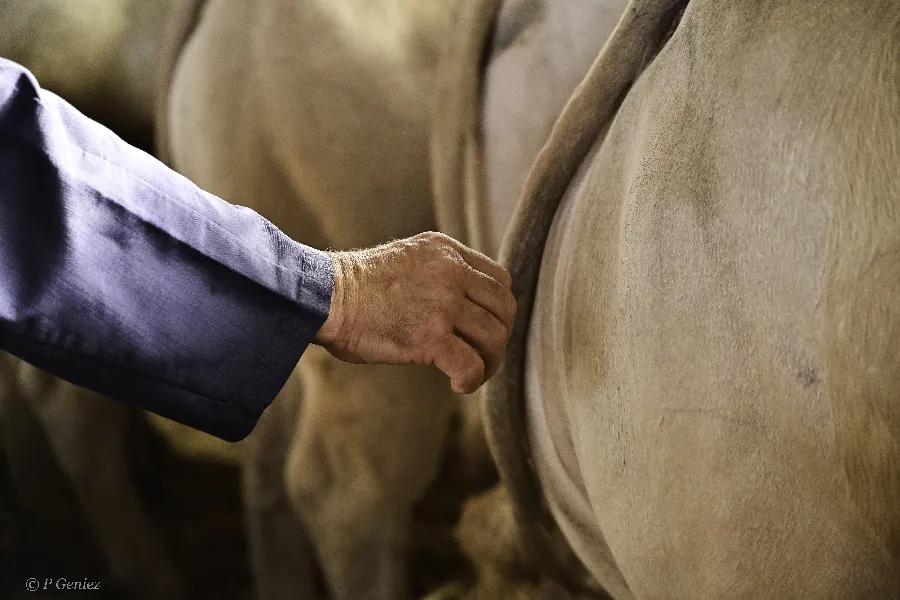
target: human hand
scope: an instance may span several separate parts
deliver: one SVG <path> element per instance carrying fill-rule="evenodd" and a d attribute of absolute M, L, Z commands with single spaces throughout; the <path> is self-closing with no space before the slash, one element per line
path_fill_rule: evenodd
<path fill-rule="evenodd" d="M 404 364 L 434 364 L 450 378 L 452 388 L 456 393 L 471 394 L 496 372 L 502 360 L 516 311 L 509 274 L 496 262 L 443 234 L 428 232 L 363 250 L 329 253 L 334 265 L 335 279 L 329 316 L 313 341 L 339 359 L 359 363 Z"/>

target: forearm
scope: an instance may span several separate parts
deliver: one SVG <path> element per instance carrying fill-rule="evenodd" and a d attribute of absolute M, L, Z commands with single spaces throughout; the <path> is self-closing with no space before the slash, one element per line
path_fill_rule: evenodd
<path fill-rule="evenodd" d="M 0 61 L 0 277 L 0 346 L 30 362 L 74 382 L 232 441 L 247 435 L 327 316 L 334 273 L 328 255 L 294 242 L 253 211 L 231 205 L 204 192 L 147 155 L 131 147 L 48 92 L 40 91 L 32 78 L 12 63 Z"/>

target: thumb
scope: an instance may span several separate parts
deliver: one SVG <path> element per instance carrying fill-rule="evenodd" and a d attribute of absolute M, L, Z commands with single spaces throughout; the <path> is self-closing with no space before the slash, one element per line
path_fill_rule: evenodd
<path fill-rule="evenodd" d="M 453 391 L 460 394 L 469 394 L 474 392 L 484 383 L 485 366 L 481 357 L 470 345 L 456 335 L 449 335 L 445 339 L 434 359 L 433 364 L 450 378 Z"/>

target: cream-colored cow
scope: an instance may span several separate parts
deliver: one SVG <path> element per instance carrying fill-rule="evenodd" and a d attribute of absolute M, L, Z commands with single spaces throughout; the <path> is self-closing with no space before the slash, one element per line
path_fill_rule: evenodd
<path fill-rule="evenodd" d="M 428 164 L 429 109 L 438 52 L 454 3 L 405 0 L 259 0 L 255 2 L 210 1 L 186 11 L 181 34 L 184 45 L 174 65 L 162 133 L 172 165 L 202 187 L 230 201 L 256 209 L 293 238 L 315 247 L 344 249 L 371 245 L 435 228 Z M 431 367 L 360 366 L 340 362 L 312 346 L 300 361 L 290 392 L 283 392 L 246 443 L 244 474 L 248 531 L 260 598 L 311 598 L 310 560 L 304 530 L 322 567 L 333 598 L 353 600 L 406 598 L 405 559 L 413 505 L 434 477 L 456 399 L 443 375 Z"/>
<path fill-rule="evenodd" d="M 793 0 L 767 2 L 634 0 L 561 115 L 529 174 L 502 251 L 520 304 L 504 370 L 489 384 L 486 422 L 494 455 L 516 506 L 518 530 L 552 566 L 553 543 L 566 543 L 590 574 L 617 600 L 733 598 L 894 599 L 900 589 L 900 404 L 900 326 L 900 222 L 900 12 L 891 0 L 835 3 Z"/>

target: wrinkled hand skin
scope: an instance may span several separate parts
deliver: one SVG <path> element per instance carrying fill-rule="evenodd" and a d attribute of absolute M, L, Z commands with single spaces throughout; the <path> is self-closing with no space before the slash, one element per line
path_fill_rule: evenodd
<path fill-rule="evenodd" d="M 329 316 L 313 341 L 340 359 L 349 362 L 391 364 L 433 364 L 449 377 L 453 391 L 463 394 L 473 393 L 497 371 L 502 360 L 516 311 L 509 274 L 496 262 L 443 234 L 428 232 L 359 251 L 328 252 L 334 264 L 335 280 Z"/>

